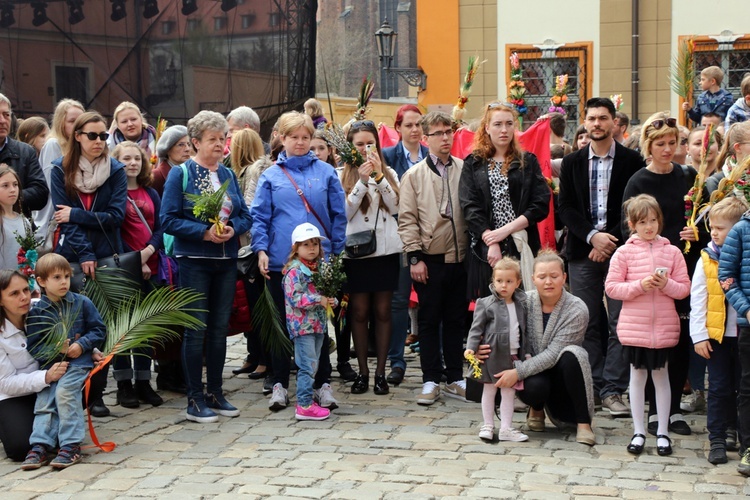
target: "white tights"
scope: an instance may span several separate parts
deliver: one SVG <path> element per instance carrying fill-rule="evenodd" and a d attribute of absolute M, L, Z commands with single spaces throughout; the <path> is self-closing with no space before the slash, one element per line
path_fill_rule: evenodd
<path fill-rule="evenodd" d="M 500 415 L 501 429 L 508 429 L 512 427 L 512 420 L 514 408 L 515 389 L 511 388 L 500 388 L 501 394 Z M 481 404 L 484 424 L 494 426 L 495 408 L 495 399 L 497 388 L 494 384 L 486 383 L 484 385 Z"/>
<path fill-rule="evenodd" d="M 644 418 L 645 396 L 645 387 L 648 375 L 648 369 L 638 369 L 631 365 L 630 370 L 630 385 L 629 395 L 633 420 L 634 434 L 640 434 L 645 435 Z M 671 394 L 668 376 L 667 364 L 663 368 L 651 371 L 652 380 L 655 389 L 656 407 L 658 419 L 658 426 L 657 435 L 663 435 L 668 436 L 668 430 Z M 669 442 L 663 439 L 657 439 L 657 446 L 667 446 Z M 643 438 L 633 438 L 632 443 L 636 445 L 643 445 Z"/>

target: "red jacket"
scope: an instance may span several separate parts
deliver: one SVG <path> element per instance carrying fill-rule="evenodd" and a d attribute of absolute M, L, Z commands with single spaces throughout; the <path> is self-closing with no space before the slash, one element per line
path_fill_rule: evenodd
<path fill-rule="evenodd" d="M 659 236 L 650 243 L 633 235 L 612 257 L 605 285 L 605 291 L 610 298 L 624 301 L 617 325 L 617 334 L 622 345 L 658 349 L 673 347 L 678 343 L 680 332 L 680 323 L 673 300 L 686 298 L 690 291 L 690 282 L 685 261 L 679 249 L 669 243 L 666 238 Z M 668 283 L 663 290 L 655 289 L 645 291 L 640 283 L 642 279 L 653 274 L 657 267 L 667 268 Z"/>

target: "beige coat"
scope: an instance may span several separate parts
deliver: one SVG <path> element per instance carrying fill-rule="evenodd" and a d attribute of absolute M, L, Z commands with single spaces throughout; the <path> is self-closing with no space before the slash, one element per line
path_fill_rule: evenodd
<path fill-rule="evenodd" d="M 458 190 L 463 161 L 452 156 L 453 165 L 449 167 L 447 177 L 441 177 L 431 169 L 426 160 L 412 166 L 402 177 L 400 186 L 399 221 L 398 233 L 403 243 L 405 252 L 421 252 L 427 255 L 445 255 L 445 263 L 455 263 L 463 261 L 468 244 L 467 230 L 459 200 Z M 452 214 L 452 220 L 446 214 Z"/>

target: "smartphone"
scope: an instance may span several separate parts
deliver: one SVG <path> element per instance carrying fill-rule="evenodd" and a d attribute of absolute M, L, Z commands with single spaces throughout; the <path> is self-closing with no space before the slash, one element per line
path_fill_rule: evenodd
<path fill-rule="evenodd" d="M 664 267 L 657 267 L 655 270 L 655 274 L 663 277 L 666 276 L 668 269 Z"/>
<path fill-rule="evenodd" d="M 376 145 L 372 144 L 366 144 L 365 147 L 366 155 L 368 156 L 376 154 L 377 150 L 376 149 Z"/>

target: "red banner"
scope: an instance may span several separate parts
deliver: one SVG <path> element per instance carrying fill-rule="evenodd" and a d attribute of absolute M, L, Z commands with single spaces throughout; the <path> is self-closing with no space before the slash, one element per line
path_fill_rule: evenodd
<path fill-rule="evenodd" d="M 550 129 L 549 120 L 536 121 L 527 131 L 518 134 L 522 147 L 536 156 L 539 162 L 542 173 L 546 179 L 551 179 L 550 148 Z M 553 203 L 552 196 L 550 196 L 550 203 L 549 214 L 547 218 L 536 225 L 539 231 L 542 248 L 547 248 L 556 249 Z"/>

